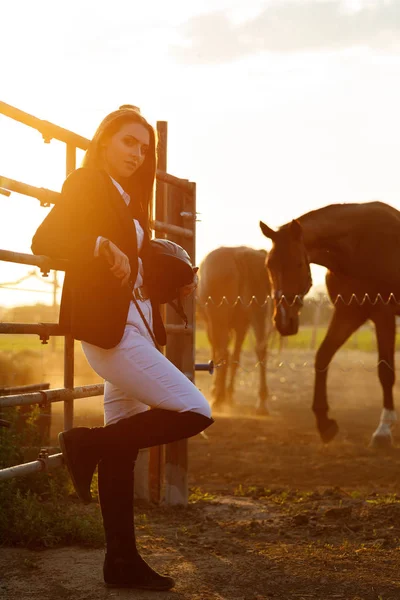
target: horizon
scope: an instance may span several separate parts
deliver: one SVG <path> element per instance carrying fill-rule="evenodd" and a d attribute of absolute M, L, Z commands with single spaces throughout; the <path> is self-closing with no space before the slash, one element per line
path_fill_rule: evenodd
<path fill-rule="evenodd" d="M 397 111 L 400 100 L 400 6 L 392 0 L 330 0 L 254 0 L 245 5 L 221 0 L 187 3 L 175 0 L 167 6 L 154 0 L 136 10 L 125 0 L 115 0 L 112 13 L 100 4 L 95 11 L 75 0 L 60 3 L 58 14 L 49 0 L 35 4 L 22 0 L 1 9 L 8 22 L 0 41 L 0 50 L 5 57 L 0 99 L 26 112 L 90 138 L 103 116 L 123 103 L 136 104 L 154 127 L 157 120 L 168 121 L 168 173 L 197 182 L 197 216 L 196 263 L 217 246 L 243 245 L 269 250 L 270 244 L 257 227 L 261 219 L 274 229 L 305 213 L 328 204 L 380 200 L 400 209 L 400 182 L 397 175 L 397 158 L 400 154 L 400 124 Z M 0 174 L 31 184 L 59 191 L 65 176 L 64 143 L 43 144 L 39 133 L 0 115 Z M 0 195 L 0 248 L 29 253 L 31 237 L 46 213 L 36 200 L 12 194 L 10 198 Z M 28 272 L 30 267 L 1 262 L 0 284 L 18 279 Z M 312 265 L 314 285 L 323 285 L 325 269 Z M 0 306 L 9 300 L 11 292 L 1 288 Z M 26 304 L 24 292 L 20 292 L 15 304 Z M 37 292 L 30 301 L 36 303 Z"/>

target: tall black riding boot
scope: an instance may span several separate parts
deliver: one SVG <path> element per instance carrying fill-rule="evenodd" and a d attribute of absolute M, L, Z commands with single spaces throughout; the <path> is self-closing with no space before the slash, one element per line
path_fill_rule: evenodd
<path fill-rule="evenodd" d="M 136 546 L 134 519 L 134 457 L 121 456 L 117 457 L 104 458 L 99 462 L 98 473 L 99 497 L 106 540 L 106 554 L 103 568 L 104 580 L 107 585 L 117 587 L 127 587 L 154 590 L 169 590 L 175 585 L 172 578 L 160 575 L 149 566 L 140 555 Z"/>
<path fill-rule="evenodd" d="M 93 428 L 77 427 L 59 434 L 59 441 L 65 463 L 68 469 L 76 491 L 79 497 L 85 502 L 91 502 L 90 486 L 93 474 L 97 464 L 102 458 L 111 454 L 134 456 L 138 449 L 169 443 L 194 436 L 213 424 L 213 419 L 192 411 L 178 412 L 161 409 L 151 409 L 121 420 L 114 424 L 103 427 Z"/>

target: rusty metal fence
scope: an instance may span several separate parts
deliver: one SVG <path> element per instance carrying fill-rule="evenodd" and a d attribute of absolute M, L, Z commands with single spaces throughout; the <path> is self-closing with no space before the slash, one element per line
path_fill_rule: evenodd
<path fill-rule="evenodd" d="M 167 174 L 167 123 L 160 120 L 157 124 L 158 144 L 158 166 L 152 228 L 157 234 L 177 242 L 187 250 L 195 265 L 196 184 L 192 182 Z M 57 389 L 32 389 L 28 390 L 9 389 L 4 394 L 0 388 L 0 408 L 33 405 L 48 406 L 55 402 L 64 402 L 64 429 L 72 429 L 74 422 L 74 400 L 102 395 L 104 390 L 103 384 L 74 387 L 74 339 L 56 323 L 41 323 L 33 324 L 0 322 L 0 334 L 36 334 L 42 343 L 46 343 L 53 336 L 64 336 L 64 387 Z M 142 453 L 140 495 L 154 502 L 164 501 L 168 504 L 186 504 L 188 499 L 187 470 L 187 439 Z M 166 356 L 194 382 L 195 370 L 212 370 L 212 364 L 195 365 L 195 322 L 194 297 L 187 300 L 186 310 L 189 322 L 188 328 L 177 321 L 177 315 L 168 308 L 164 312 L 167 334 Z M 40 132 L 46 144 L 54 139 L 64 142 L 66 146 L 66 176 L 76 168 L 76 149 L 86 150 L 89 143 L 88 139 L 47 121 L 42 120 L 0 101 L 0 113 Z M 13 192 L 39 199 L 41 206 L 47 207 L 57 202 L 60 194 L 51 190 L 37 187 L 0 175 L 0 192 L 7 197 Z M 42 448 L 36 461 L 0 470 L 0 480 L 42 471 L 62 465 L 61 453 L 50 455 L 47 448 Z M 39 267 L 43 276 L 47 277 L 51 270 L 65 270 L 68 262 L 60 260 L 52 260 L 47 257 L 20 253 L 0 249 L 0 260 Z"/>

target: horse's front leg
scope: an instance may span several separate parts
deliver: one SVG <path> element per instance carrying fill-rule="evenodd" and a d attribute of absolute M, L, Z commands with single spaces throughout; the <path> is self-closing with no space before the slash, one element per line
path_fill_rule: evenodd
<path fill-rule="evenodd" d="M 259 400 L 256 412 L 259 415 L 269 415 L 270 413 L 268 406 L 268 389 L 266 376 L 267 350 L 267 343 L 265 339 L 256 342 L 256 353 L 258 358 L 259 374 Z"/>
<path fill-rule="evenodd" d="M 349 307 L 340 303 L 336 306 L 325 337 L 316 354 L 315 365 L 315 378 L 314 397 L 312 409 L 315 413 L 318 429 L 323 442 L 328 443 L 335 437 L 339 430 L 336 421 L 328 417 L 329 407 L 327 397 L 327 378 L 329 365 L 333 357 L 337 351 L 346 341 L 365 321 L 367 317 L 362 307 L 357 306 Z"/>
<path fill-rule="evenodd" d="M 266 322 L 267 316 L 267 310 L 263 307 L 258 307 L 253 313 L 252 324 L 256 339 L 256 344 L 255 348 L 258 360 L 259 372 L 259 399 L 256 411 L 257 415 L 269 415 L 268 401 L 267 370 L 267 343 L 270 330 L 267 331 L 267 326 Z"/>
<path fill-rule="evenodd" d="M 380 306 L 375 313 L 371 317 L 375 325 L 378 349 L 379 362 L 378 363 L 378 373 L 381 385 L 383 389 L 383 407 L 379 426 L 373 434 L 370 445 L 373 447 L 390 447 L 392 444 L 392 429 L 397 419 L 396 413 L 394 409 L 393 394 L 393 387 L 395 382 L 394 359 L 396 329 L 393 308 L 389 306 Z"/>

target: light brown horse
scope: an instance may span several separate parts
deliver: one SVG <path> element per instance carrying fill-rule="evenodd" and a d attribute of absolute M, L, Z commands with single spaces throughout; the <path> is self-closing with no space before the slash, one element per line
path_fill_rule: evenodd
<path fill-rule="evenodd" d="M 281 335 L 292 335 L 298 332 L 299 315 L 304 297 L 311 286 L 310 262 L 327 267 L 326 283 L 330 298 L 334 305 L 334 312 L 325 337 L 317 352 L 315 362 L 315 383 L 313 409 L 322 441 L 329 442 L 338 433 L 337 422 L 328 417 L 327 378 L 329 365 L 335 353 L 358 328 L 369 319 L 375 324 L 379 359 L 378 372 L 383 391 L 383 409 L 380 423 L 372 438 L 372 445 L 390 445 L 392 441 L 391 429 L 396 419 L 393 401 L 395 333 L 395 317 L 400 314 L 400 213 L 392 207 L 380 202 L 356 204 L 334 204 L 308 213 L 274 231 L 261 221 L 260 226 L 264 235 L 272 240 L 273 246 L 268 256 L 267 265 L 273 288 L 275 325 Z"/>
<path fill-rule="evenodd" d="M 199 313 L 204 319 L 206 323 L 208 338 L 212 348 L 212 358 L 216 366 L 212 389 L 213 399 L 213 409 L 222 411 L 232 409 L 235 378 L 239 363 L 242 345 L 249 327 L 253 328 L 256 340 L 256 351 L 259 367 L 259 402 L 256 410 L 258 414 L 268 414 L 267 401 L 268 392 L 266 380 L 267 343 L 272 327 L 272 303 L 267 301 L 270 296 L 270 284 L 265 262 L 267 254 L 265 250 L 257 250 L 247 247 L 220 247 L 210 252 L 201 263 L 199 273 L 200 278 L 197 295 Z M 233 334 L 235 339 L 233 353 L 230 357 L 228 346 Z M 231 377 L 227 385 L 228 370 Z"/>

